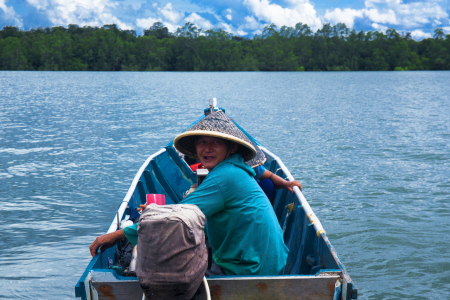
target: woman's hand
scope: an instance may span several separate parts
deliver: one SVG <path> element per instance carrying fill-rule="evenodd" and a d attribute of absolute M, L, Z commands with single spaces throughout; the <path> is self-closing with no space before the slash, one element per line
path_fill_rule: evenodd
<path fill-rule="evenodd" d="M 292 187 L 296 186 L 299 187 L 300 191 L 302 191 L 302 187 L 301 183 L 295 180 L 293 181 L 288 181 L 273 173 L 267 170 L 266 170 L 260 178 L 260 180 L 265 179 L 271 179 L 277 189 L 281 188 L 285 188 L 287 189 L 292 193 L 294 192 Z"/>
<path fill-rule="evenodd" d="M 193 183 L 195 184 L 191 185 L 190 189 L 184 193 L 183 198 L 183 199 L 188 196 L 188 195 L 196 190 L 198 186 L 197 183 Z"/>
<path fill-rule="evenodd" d="M 293 188 L 295 186 L 299 187 L 300 191 L 302 191 L 302 187 L 301 183 L 295 180 L 296 181 L 285 181 L 285 188 L 289 190 L 292 193 L 294 193 Z"/>
<path fill-rule="evenodd" d="M 144 210 L 147 206 L 148 205 L 142 204 L 141 203 L 140 208 L 135 209 L 139 212 Z"/>
<path fill-rule="evenodd" d="M 105 234 L 96 238 L 94 242 L 89 246 L 90 253 L 93 258 L 96 254 L 99 248 L 101 247 L 101 251 L 102 253 L 107 249 L 115 245 L 118 240 L 124 238 L 125 238 L 125 236 L 122 229 L 117 231 Z"/>

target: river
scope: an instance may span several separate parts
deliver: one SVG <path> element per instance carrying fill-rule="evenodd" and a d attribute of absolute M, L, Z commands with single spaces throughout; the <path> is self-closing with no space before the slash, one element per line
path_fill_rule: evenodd
<path fill-rule="evenodd" d="M 360 299 L 446 299 L 450 293 L 450 72 L 239 72 L 235 73 L 135 72 L 4 72 L 0 73 L 0 244 L 0 299 L 73 299 L 75 285 L 90 260 L 88 247 L 94 238 L 107 230 L 135 174 L 146 158 L 165 145 L 201 114 L 209 98 L 215 97 L 228 114 L 267 148 L 281 158 L 294 177 L 303 183 L 303 193 L 326 230 L 327 234 L 358 289 Z"/>

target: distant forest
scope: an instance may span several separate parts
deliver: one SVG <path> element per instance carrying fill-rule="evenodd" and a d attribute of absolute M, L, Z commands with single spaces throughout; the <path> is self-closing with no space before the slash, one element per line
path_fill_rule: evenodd
<path fill-rule="evenodd" d="M 327 23 L 314 33 L 306 24 L 299 23 L 294 27 L 278 27 L 273 24 L 266 26 L 260 35 L 248 38 L 233 35 L 221 29 L 213 30 L 202 30 L 191 23 L 187 23 L 172 34 L 162 23 L 156 22 L 139 37 L 134 30 L 121 30 L 115 25 L 106 25 L 100 28 L 95 27 L 72 25 L 65 27 L 40 28 L 22 31 L 15 27 L 7 26 L 0 30 L 0 70 L 105 71 L 353 71 L 412 70 L 450 70 L 450 34 L 445 35 L 441 27 L 434 31 L 434 37 L 417 41 L 411 38 L 411 33 L 400 33 L 393 29 L 389 29 L 384 33 L 376 31 L 355 31 L 340 23 L 334 26 Z"/>

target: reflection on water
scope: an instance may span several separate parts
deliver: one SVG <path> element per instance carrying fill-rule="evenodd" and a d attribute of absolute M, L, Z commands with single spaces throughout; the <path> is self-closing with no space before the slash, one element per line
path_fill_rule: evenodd
<path fill-rule="evenodd" d="M 216 97 L 229 115 L 284 161 L 295 178 L 303 183 L 305 196 L 318 216 L 359 290 L 360 299 L 411 298 L 443 298 L 450 293 L 450 195 L 449 72 L 273 73 L 176 73 L 0 72 L 0 233 L 0 266 L 0 298 L 27 299 L 65 299 L 74 297 L 74 286 L 90 260 L 88 248 L 95 236 L 106 231 L 137 170 L 149 155 L 157 151 L 200 115 L 209 98 Z"/>

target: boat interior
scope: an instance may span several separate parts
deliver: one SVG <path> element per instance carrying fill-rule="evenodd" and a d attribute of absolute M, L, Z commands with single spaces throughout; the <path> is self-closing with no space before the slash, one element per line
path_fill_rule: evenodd
<path fill-rule="evenodd" d="M 297 196 L 284 189 L 278 189 L 273 208 L 283 231 L 285 243 L 289 249 L 287 264 L 278 276 L 215 276 L 207 278 L 212 299 L 292 299 L 301 295 L 307 299 L 357 299 L 357 291 L 339 258 L 328 240 L 326 234 L 318 234 L 305 212 Z M 195 162 L 184 157 L 170 143 L 147 160 L 139 171 L 108 232 L 116 230 L 118 221 L 128 218 L 140 204 L 146 204 L 146 194 L 165 194 L 166 204 L 176 204 L 182 200 L 182 196 L 197 180 L 196 175 L 188 166 Z M 94 256 L 92 260 L 75 288 L 76 296 L 85 299 L 142 299 L 142 292 L 136 277 L 124 276 L 109 268 L 115 257 L 116 246 Z M 265 148 L 261 147 L 266 156 L 265 168 L 283 178 L 293 178 L 289 172 L 279 159 Z M 200 292 L 193 299 L 207 299 L 206 294 Z M 241 128 L 259 147 L 261 145 Z"/>

